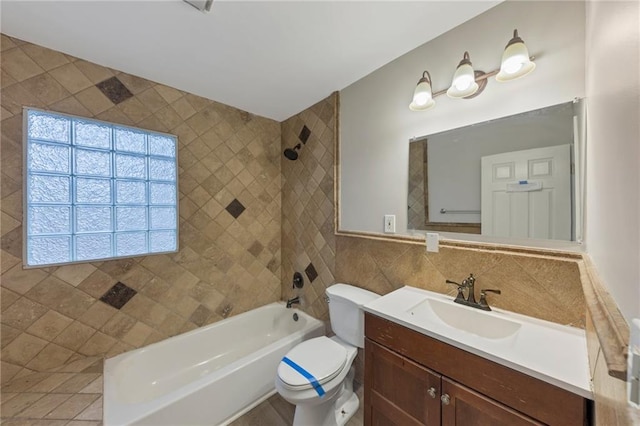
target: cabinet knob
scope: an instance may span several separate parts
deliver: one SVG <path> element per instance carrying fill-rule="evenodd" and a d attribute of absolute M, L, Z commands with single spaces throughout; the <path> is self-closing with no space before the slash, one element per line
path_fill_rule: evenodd
<path fill-rule="evenodd" d="M 449 405 L 450 401 L 450 396 L 447 394 L 443 394 L 440 399 L 443 405 Z"/>
<path fill-rule="evenodd" d="M 432 398 L 435 399 L 436 397 L 436 389 L 434 387 L 430 387 L 427 391 L 428 395 Z"/>

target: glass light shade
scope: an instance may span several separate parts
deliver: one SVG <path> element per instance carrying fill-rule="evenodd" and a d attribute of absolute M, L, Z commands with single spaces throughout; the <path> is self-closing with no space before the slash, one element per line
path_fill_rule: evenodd
<path fill-rule="evenodd" d="M 447 91 L 447 95 L 452 98 L 464 98 L 473 95 L 477 91 L 479 87 L 475 80 L 475 74 L 472 65 L 470 61 L 468 52 L 465 52 L 463 60 L 459 64 L 454 74 L 451 86 Z"/>
<path fill-rule="evenodd" d="M 508 43 L 502 56 L 501 68 L 496 77 L 497 82 L 503 82 L 513 80 L 525 76 L 534 70 L 536 65 L 530 59 L 527 47 L 518 35 L 517 30 L 514 30 L 514 36 Z"/>
<path fill-rule="evenodd" d="M 409 106 L 410 110 L 415 111 L 421 111 L 426 110 L 434 106 L 435 102 L 432 95 L 432 90 L 430 81 L 430 77 L 429 72 L 425 71 L 422 78 L 419 81 L 414 92 L 413 99 Z"/>

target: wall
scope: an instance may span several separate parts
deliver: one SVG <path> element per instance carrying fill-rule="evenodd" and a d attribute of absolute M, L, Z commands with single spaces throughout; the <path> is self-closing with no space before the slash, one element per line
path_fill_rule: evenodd
<path fill-rule="evenodd" d="M 487 297 L 490 305 L 522 314 L 584 329 L 585 317 L 585 305 L 579 271 L 575 259 L 552 258 L 536 253 L 509 253 L 485 247 L 467 248 L 453 246 L 441 247 L 438 253 L 425 252 L 423 244 L 367 239 L 356 237 L 340 236 L 337 241 L 336 280 L 366 288 L 379 294 L 384 294 L 406 285 L 456 296 L 455 286 L 445 284 L 446 279 L 459 282 L 472 272 L 476 278 L 476 296 L 481 288 L 496 288 L 502 291 L 502 295 L 491 295 Z"/>
<path fill-rule="evenodd" d="M 282 146 L 289 149 L 301 143 L 297 161 L 282 159 L 282 296 L 285 300 L 301 294 L 304 309 L 316 317 L 327 320 L 328 316 L 327 306 L 323 297 L 325 288 L 334 283 L 335 245 L 334 222 L 334 147 L 336 140 L 336 126 L 338 94 L 334 94 L 282 123 Z M 292 286 L 292 278 L 295 271 L 302 273 L 306 283 L 301 291 L 293 291 Z"/>
<path fill-rule="evenodd" d="M 640 42 L 640 7 L 638 2 L 587 2 L 587 112 L 588 116 L 586 234 L 587 249 L 597 268 L 602 279 L 607 285 L 627 320 L 640 316 L 640 124 Z"/>
<path fill-rule="evenodd" d="M 617 2 L 588 2 L 586 11 L 587 81 L 587 162 L 586 247 L 601 279 L 615 300 L 627 322 L 640 315 L 640 125 L 640 33 L 640 3 L 633 1 Z M 607 361 L 603 349 L 608 339 L 595 335 L 594 327 L 589 320 L 587 326 L 596 408 L 596 425 L 617 425 L 640 424 L 640 410 L 631 409 L 626 402 L 626 383 L 607 374 Z"/>
<path fill-rule="evenodd" d="M 2 191 L 1 222 L 2 378 L 3 383 L 30 370 L 43 371 L 86 357 L 112 355 L 166 338 L 279 299 L 281 294 L 280 124 L 215 102 L 2 35 Z M 176 134 L 179 140 L 180 253 L 46 268 L 22 269 L 22 109 L 24 105 Z M 96 85 L 107 80 L 119 99 L 110 100 Z M 98 300 L 119 282 L 124 283 L 111 293 L 111 304 Z M 112 307 L 118 303 L 127 302 L 119 308 Z"/>
<path fill-rule="evenodd" d="M 395 60 L 346 88 L 341 92 L 341 229 L 382 233 L 383 214 L 395 214 L 399 233 L 406 232 L 408 139 L 563 102 L 584 96 L 584 2 L 537 2 L 507 1 Z M 537 69 L 526 78 L 503 84 L 489 80 L 486 90 L 479 97 L 469 100 L 453 100 L 443 96 L 436 98 L 436 107 L 423 112 L 412 112 L 408 108 L 417 80 L 425 69 L 430 71 L 435 91 L 448 87 L 453 73 L 465 50 L 469 51 L 474 67 L 487 72 L 499 67 L 502 50 L 516 28 L 536 59 Z"/>

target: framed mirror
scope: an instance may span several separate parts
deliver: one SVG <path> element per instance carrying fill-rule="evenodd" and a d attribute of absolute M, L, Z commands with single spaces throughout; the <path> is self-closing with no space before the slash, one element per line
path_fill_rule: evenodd
<path fill-rule="evenodd" d="M 412 139 L 409 148 L 409 166 L 407 220 L 409 231 L 413 233 L 423 231 L 474 234 L 486 237 L 572 241 L 580 242 L 582 238 L 582 201 L 584 162 L 583 101 L 578 100 L 426 136 Z"/>

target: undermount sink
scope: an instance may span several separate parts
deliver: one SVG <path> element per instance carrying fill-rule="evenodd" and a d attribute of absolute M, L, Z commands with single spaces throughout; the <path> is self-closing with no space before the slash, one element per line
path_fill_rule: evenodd
<path fill-rule="evenodd" d="M 521 329 L 521 324 L 517 322 L 504 318 L 499 317 L 494 314 L 461 305 L 456 304 L 451 301 L 442 301 L 437 299 L 427 298 L 406 312 L 420 320 L 431 321 L 439 321 L 455 329 L 473 334 L 488 339 L 503 339 L 514 335 Z"/>

